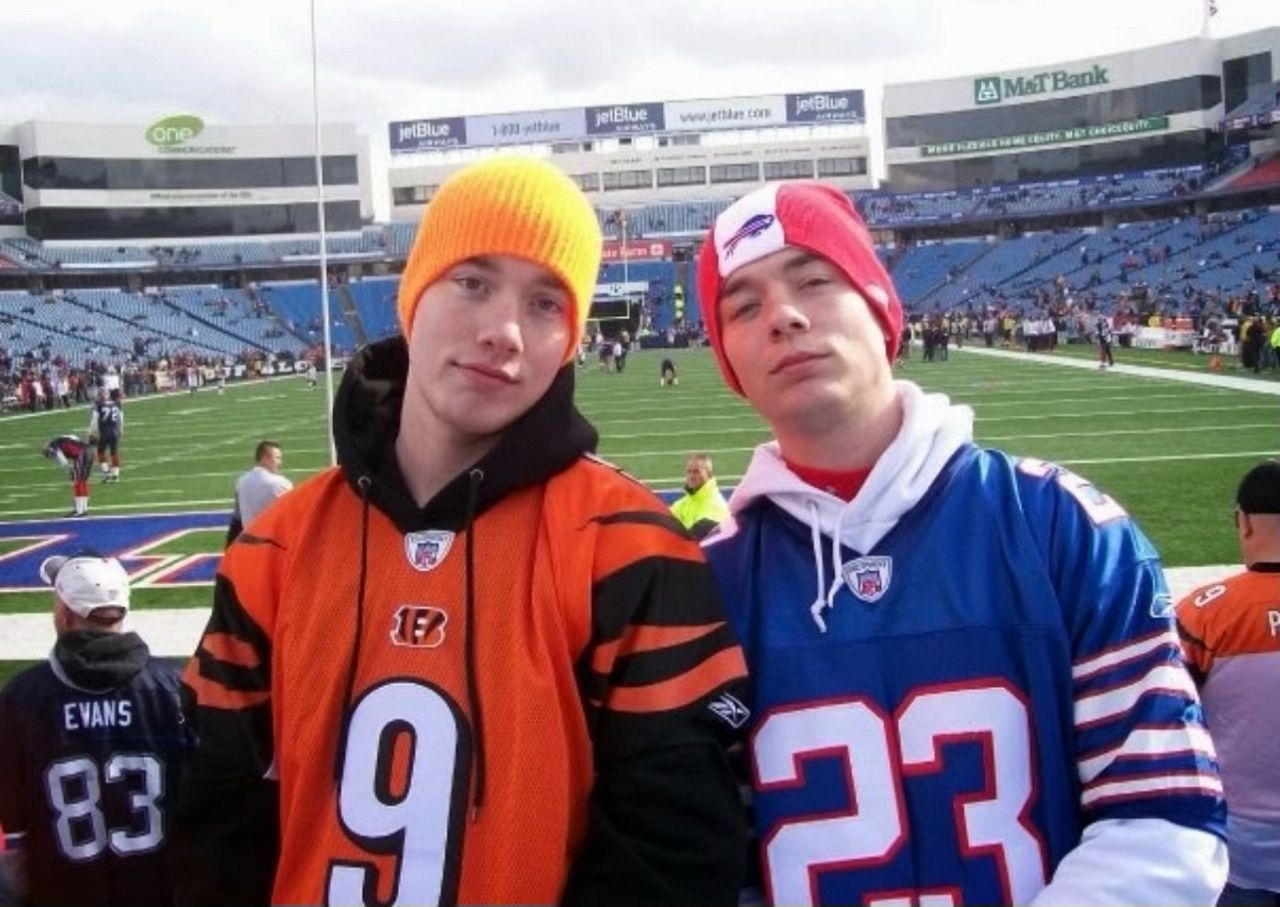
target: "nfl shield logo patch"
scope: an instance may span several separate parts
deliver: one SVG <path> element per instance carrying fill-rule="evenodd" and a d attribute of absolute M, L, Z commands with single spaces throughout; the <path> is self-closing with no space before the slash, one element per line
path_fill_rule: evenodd
<path fill-rule="evenodd" d="M 885 556 L 870 556 L 856 559 L 843 565 L 842 571 L 847 585 L 853 594 L 862 601 L 869 603 L 877 602 L 888 590 L 892 574 L 892 558 Z"/>
<path fill-rule="evenodd" d="M 455 536 L 455 532 L 440 530 L 430 530 L 405 534 L 405 549 L 407 558 L 411 566 L 418 571 L 425 572 L 432 570 L 444 560 L 450 549 Z"/>

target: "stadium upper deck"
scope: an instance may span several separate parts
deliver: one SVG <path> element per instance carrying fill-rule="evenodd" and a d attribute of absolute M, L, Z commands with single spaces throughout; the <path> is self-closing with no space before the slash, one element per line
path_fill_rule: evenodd
<path fill-rule="evenodd" d="M 47 241 L 103 241 L 133 243 L 150 239 L 197 239 L 274 235 L 313 234 L 317 231 L 315 137 L 313 126 L 207 126 L 196 116 L 173 116 L 145 126 L 34 121 L 0 129 L 0 199 L 0 235 Z M 356 231 L 372 214 L 364 147 L 352 124 L 326 124 L 322 130 L 327 228 L 333 232 Z"/>
<path fill-rule="evenodd" d="M 1215 163 L 1224 145 L 1223 124 L 1248 127 L 1276 109 L 1277 83 L 1280 79 L 1280 27 L 1218 39 L 1202 37 L 1095 58 L 1046 63 L 1027 69 L 887 86 L 884 97 L 885 145 L 888 184 L 896 191 L 941 191 L 991 185 Z"/>

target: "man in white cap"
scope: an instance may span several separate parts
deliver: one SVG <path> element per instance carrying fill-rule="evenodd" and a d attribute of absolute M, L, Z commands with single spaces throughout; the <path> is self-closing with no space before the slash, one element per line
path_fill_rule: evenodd
<path fill-rule="evenodd" d="M 167 813 L 176 792 L 181 761 L 190 744 L 180 711 L 178 668 L 153 659 L 142 639 L 122 626 L 130 604 L 129 578 L 119 561 L 90 552 L 46 558 L 40 569 L 42 579 L 53 587 L 57 641 L 47 661 L 15 675 L 0 693 L 0 812 L 0 823 L 8 837 L 21 839 L 27 904 L 128 905 L 167 905 L 173 900 L 165 865 Z"/>
<path fill-rule="evenodd" d="M 1193 684 L 1182 660 L 1158 554 L 1116 501 L 1065 469 L 974 445 L 971 412 L 891 374 L 903 331 L 898 295 L 850 198 L 833 186 L 799 182 L 764 186 L 722 212 L 701 250 L 698 281 L 708 335 L 724 378 L 768 422 L 777 440 L 760 446 L 730 501 L 731 518 L 707 539 L 706 552 L 749 663 L 753 800 L 767 902 L 774 904 L 955 905 L 1205 904 L 1214 902 L 1226 878 L 1222 787 Z"/>

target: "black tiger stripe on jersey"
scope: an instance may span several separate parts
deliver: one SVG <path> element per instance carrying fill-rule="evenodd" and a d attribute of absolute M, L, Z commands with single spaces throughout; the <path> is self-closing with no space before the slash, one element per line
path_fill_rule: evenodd
<path fill-rule="evenodd" d="M 592 593 L 594 606 L 593 621 L 593 636 L 602 641 L 609 641 L 620 636 L 636 602 L 651 597 L 655 599 L 645 610 L 644 622 L 662 626 L 681 626 L 694 625 L 717 619 L 722 612 L 718 606 L 719 598 L 712 581 L 698 562 L 673 559 L 663 556 L 637 558 L 594 583 Z"/>
<path fill-rule="evenodd" d="M 683 538 L 691 539 L 692 537 L 683 525 L 669 514 L 650 511 L 624 511 L 592 517 L 591 522 L 606 526 L 624 524 L 654 526 L 664 528 Z"/>
<path fill-rule="evenodd" d="M 612 667 L 613 684 L 622 687 L 639 687 L 662 683 L 677 677 L 694 668 L 720 651 L 736 645 L 736 639 L 727 624 L 720 624 L 694 639 L 658 649 L 629 652 L 624 648 Z"/>
<path fill-rule="evenodd" d="M 236 541 L 247 545 L 269 545 L 283 551 L 288 549 L 284 545 L 275 539 L 259 536 L 246 532 L 242 532 L 237 536 Z"/>

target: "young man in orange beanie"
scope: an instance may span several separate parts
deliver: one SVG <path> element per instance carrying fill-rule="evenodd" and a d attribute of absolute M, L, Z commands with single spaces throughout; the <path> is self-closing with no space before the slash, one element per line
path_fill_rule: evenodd
<path fill-rule="evenodd" d="M 1222 786 L 1191 678 L 1184 666 L 1157 553 L 1116 501 L 1065 469 L 974 445 L 971 411 L 891 374 L 901 336 L 903 308 L 849 197 L 830 184 L 790 181 L 751 192 L 719 215 L 700 253 L 698 280 L 710 342 L 726 381 L 767 420 L 777 439 L 758 447 L 706 551 L 752 669 L 751 778 L 766 903 L 893 905 L 1105 905 L 1214 903 L 1225 878 Z"/>
<path fill-rule="evenodd" d="M 722 748 L 746 719 L 740 701 L 744 667 L 699 550 L 649 491 L 591 454 L 597 434 L 573 406 L 574 359 L 598 269 L 602 241 L 593 208 L 566 175 L 534 159 L 496 158 L 463 169 L 443 185 L 425 212 L 400 288 L 398 304 L 404 336 L 363 349 L 349 366 L 336 402 L 335 429 L 340 463 L 278 499 L 228 551 L 219 572 L 213 616 L 185 679 L 201 746 L 187 776 L 175 838 L 179 904 L 734 904 L 743 870 L 743 816 Z"/>

